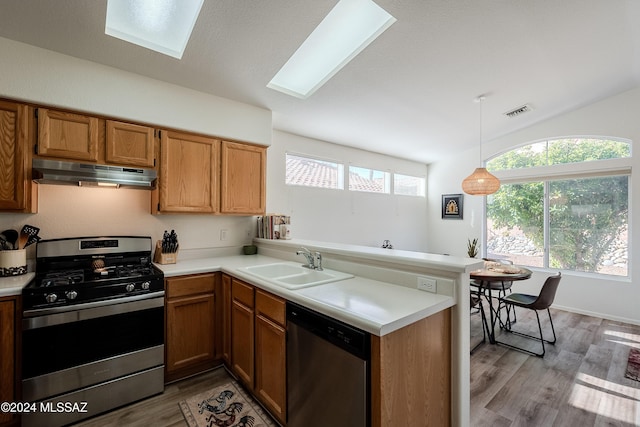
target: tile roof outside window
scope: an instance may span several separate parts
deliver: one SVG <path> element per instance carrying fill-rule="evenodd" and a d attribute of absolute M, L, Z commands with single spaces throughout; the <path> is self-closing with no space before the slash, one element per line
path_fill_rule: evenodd
<path fill-rule="evenodd" d="M 286 184 L 313 187 L 336 189 L 344 189 L 341 177 L 343 176 L 343 165 L 337 163 L 287 154 L 286 157 Z"/>

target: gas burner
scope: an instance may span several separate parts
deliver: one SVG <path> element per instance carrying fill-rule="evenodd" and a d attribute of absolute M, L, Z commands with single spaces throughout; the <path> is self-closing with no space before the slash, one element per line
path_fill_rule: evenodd
<path fill-rule="evenodd" d="M 36 247 L 36 278 L 23 289 L 23 307 L 26 312 L 50 307 L 60 311 L 68 306 L 76 308 L 82 304 L 126 299 L 132 297 L 138 299 L 146 295 L 160 294 L 164 292 L 163 273 L 151 264 L 151 238 L 136 236 L 121 236 L 117 237 L 96 237 L 41 240 Z"/>
<path fill-rule="evenodd" d="M 94 269 L 92 271 L 94 275 L 93 280 L 97 280 L 109 278 L 123 278 L 121 279 L 134 278 L 154 274 L 154 271 L 151 265 L 119 265 L 115 266 L 111 266 Z M 92 280 L 91 278 L 87 278 L 86 281 Z"/>
<path fill-rule="evenodd" d="M 128 266 L 123 266 L 116 268 L 118 277 L 136 277 L 148 275 L 152 273 L 152 269 L 150 266 L 140 265 L 126 265 Z"/>
<path fill-rule="evenodd" d="M 72 284 L 79 283 L 84 281 L 84 270 L 71 270 L 69 271 L 49 272 L 41 279 L 40 284 L 41 287 L 50 287 L 66 285 Z"/>

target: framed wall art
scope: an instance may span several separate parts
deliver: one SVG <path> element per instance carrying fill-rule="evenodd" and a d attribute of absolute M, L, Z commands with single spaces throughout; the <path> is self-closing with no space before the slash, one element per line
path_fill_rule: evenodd
<path fill-rule="evenodd" d="M 463 219 L 463 194 L 446 194 L 442 196 L 442 219 Z"/>

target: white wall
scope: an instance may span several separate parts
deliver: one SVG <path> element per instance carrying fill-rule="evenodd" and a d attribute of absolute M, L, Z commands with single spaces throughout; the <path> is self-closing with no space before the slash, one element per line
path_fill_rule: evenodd
<path fill-rule="evenodd" d="M 488 157 L 518 145 L 545 138 L 573 135 L 586 135 L 620 137 L 632 140 L 635 154 L 631 184 L 630 270 L 631 280 L 611 278 L 606 276 L 591 277 L 565 272 L 554 304 L 572 311 L 640 324 L 640 309 L 638 303 L 640 299 L 640 251 L 634 249 L 633 243 L 640 238 L 640 228 L 636 224 L 640 207 L 640 157 L 638 150 L 640 139 L 640 87 L 577 110 L 496 139 L 483 145 L 483 153 Z M 461 182 L 477 165 L 477 150 L 472 150 L 462 155 L 457 153 L 449 159 L 429 166 L 428 251 L 465 256 L 467 238 L 482 237 L 482 218 L 484 197 L 464 195 L 464 217 L 462 221 L 444 220 L 440 219 L 440 197 L 442 193 L 462 193 Z M 515 287 L 518 291 L 536 292 L 549 271 L 536 271 L 532 280 L 518 283 Z"/>
<path fill-rule="evenodd" d="M 176 229 L 180 240 L 182 255 L 186 254 L 185 250 L 241 246 L 250 242 L 255 233 L 255 218 L 205 215 L 150 215 L 150 192 L 145 190 L 123 189 L 110 189 L 53 185 L 39 185 L 39 212 L 35 214 L 16 214 L 0 213 L 0 230 L 12 228 L 18 230 L 26 223 L 41 228 L 39 235 L 45 239 L 65 237 L 116 235 L 137 235 L 150 236 L 155 240 L 161 239 L 164 230 Z M 227 237 L 225 241 L 220 240 L 221 229 L 227 230 Z"/>
<path fill-rule="evenodd" d="M 349 163 L 379 170 L 426 177 L 427 167 L 423 164 L 409 161 L 278 131 L 273 131 L 272 146 L 268 149 L 267 184 L 267 212 L 292 215 L 292 237 L 297 238 L 330 242 L 347 243 L 380 247 L 384 240 L 390 240 L 395 249 L 422 251 L 426 250 L 426 199 L 421 197 L 397 196 L 340 190 L 320 189 L 285 185 L 285 153 L 308 155 L 347 163 L 345 174 Z"/>
<path fill-rule="evenodd" d="M 271 137 L 271 111 L 199 92 L 102 65 L 6 39 L 0 37 L 0 96 L 87 112 L 134 121 L 159 125 L 262 144 L 269 145 Z"/>
<path fill-rule="evenodd" d="M 269 145 L 271 140 L 271 111 L 198 92 L 83 60 L 6 39 L 0 37 L 0 96 L 87 112 Z M 9 228 L 19 229 L 27 223 L 40 227 L 42 238 L 119 234 L 149 235 L 158 240 L 165 229 L 175 229 L 179 236 L 182 250 L 205 248 L 238 246 L 250 242 L 255 232 L 255 219 L 251 217 L 223 217 L 207 215 L 150 215 L 150 192 L 140 190 L 83 188 L 47 185 L 39 185 L 39 213 L 34 215 L 0 213 L 0 231 Z M 221 229 L 228 229 L 226 241 L 219 240 Z"/>

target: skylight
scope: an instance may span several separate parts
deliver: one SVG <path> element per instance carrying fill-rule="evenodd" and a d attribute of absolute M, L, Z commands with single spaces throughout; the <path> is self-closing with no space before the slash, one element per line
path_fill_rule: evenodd
<path fill-rule="evenodd" d="M 267 87 L 303 99 L 311 95 L 396 21 L 396 19 L 370 0 L 340 0 L 336 5 L 290 58 L 267 85 Z"/>
<path fill-rule="evenodd" d="M 166 55 L 181 59 L 194 26 L 204 0 L 108 0 L 105 30 L 106 34 Z"/>

